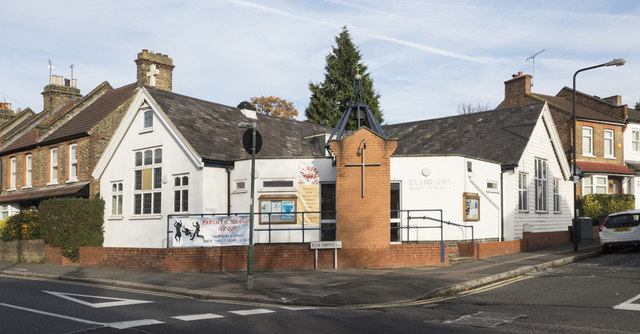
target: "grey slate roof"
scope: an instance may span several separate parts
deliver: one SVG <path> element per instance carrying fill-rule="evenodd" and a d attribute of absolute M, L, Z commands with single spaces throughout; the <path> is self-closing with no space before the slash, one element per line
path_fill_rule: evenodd
<path fill-rule="evenodd" d="M 390 138 L 398 138 L 398 146 L 393 156 L 457 155 L 500 163 L 502 165 L 514 165 L 518 163 L 528 142 L 538 118 L 543 109 L 544 103 L 530 105 L 443 118 L 382 126 Z"/>
<path fill-rule="evenodd" d="M 246 153 L 242 146 L 242 135 L 245 130 L 236 126 L 240 122 L 249 122 L 256 121 L 258 130 L 261 134 L 263 143 L 261 151 L 257 154 L 257 158 L 264 159 L 296 158 L 309 157 L 323 157 L 325 136 L 312 136 L 331 132 L 330 128 L 310 123 L 259 114 L 257 120 L 246 118 L 238 108 L 198 99 L 151 87 L 145 86 L 155 101 L 181 134 L 204 161 L 221 163 L 239 160 L 249 159 L 252 155 Z"/>

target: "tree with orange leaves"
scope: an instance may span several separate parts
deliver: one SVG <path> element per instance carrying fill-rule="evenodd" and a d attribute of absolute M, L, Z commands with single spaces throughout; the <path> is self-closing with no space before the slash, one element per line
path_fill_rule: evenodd
<path fill-rule="evenodd" d="M 252 97 L 250 101 L 251 105 L 255 107 L 257 111 L 261 113 L 284 118 L 291 119 L 295 119 L 296 116 L 298 116 L 298 112 L 295 107 L 293 103 L 281 98 L 272 96 L 267 97 L 263 96 L 261 97 Z"/>

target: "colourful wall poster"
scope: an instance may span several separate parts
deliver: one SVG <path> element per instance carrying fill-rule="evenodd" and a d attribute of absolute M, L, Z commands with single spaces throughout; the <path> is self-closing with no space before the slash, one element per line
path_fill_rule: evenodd
<path fill-rule="evenodd" d="M 295 205 L 295 201 L 293 200 L 283 200 L 281 204 L 281 210 L 282 214 L 280 215 L 281 219 L 286 220 L 292 220 L 296 217 L 294 217 Z"/>
<path fill-rule="evenodd" d="M 298 185 L 311 185 L 318 184 L 319 180 L 319 173 L 317 168 L 311 163 L 305 162 L 299 163 Z"/>
<path fill-rule="evenodd" d="M 319 184 L 315 184 L 311 185 L 298 185 L 298 205 L 299 211 L 305 212 L 304 217 L 304 224 L 319 224 L 319 218 L 320 218 L 318 213 L 308 213 L 311 212 L 318 212 L 320 209 L 320 188 Z M 298 214 L 298 218 L 302 221 L 302 214 Z"/>
<path fill-rule="evenodd" d="M 207 216 L 203 217 L 181 217 L 172 219 L 173 227 L 172 232 L 173 236 L 172 241 L 172 247 L 208 247 L 231 246 L 239 246 L 248 245 L 249 241 L 249 226 L 250 220 L 249 216 Z"/>

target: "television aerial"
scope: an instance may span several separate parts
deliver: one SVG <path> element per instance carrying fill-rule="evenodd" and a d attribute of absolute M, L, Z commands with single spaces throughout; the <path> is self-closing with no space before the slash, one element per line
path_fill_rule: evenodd
<path fill-rule="evenodd" d="M 525 61 L 532 60 L 532 80 L 531 84 L 532 88 L 534 86 L 534 82 L 533 80 L 535 72 L 535 58 L 540 54 L 546 50 L 544 49 L 542 49 L 542 50 L 526 58 L 525 57 Z"/>

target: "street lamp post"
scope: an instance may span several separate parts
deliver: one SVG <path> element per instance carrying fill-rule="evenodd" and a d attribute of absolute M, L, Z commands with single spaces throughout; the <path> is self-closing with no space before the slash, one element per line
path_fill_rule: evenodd
<path fill-rule="evenodd" d="M 254 247 L 253 238 L 254 216 L 255 173 L 256 140 L 256 122 L 240 122 L 237 127 L 244 128 L 252 128 L 251 151 L 251 172 L 250 195 L 250 214 L 249 237 L 249 242 L 247 254 L 247 289 L 252 290 L 254 283 Z"/>
<path fill-rule="evenodd" d="M 577 217 L 578 217 L 577 185 L 578 183 L 577 175 L 576 154 L 576 81 L 576 77 L 581 72 L 601 67 L 618 66 L 624 65 L 626 61 L 624 58 L 617 58 L 605 63 L 580 69 L 575 72 L 573 76 L 572 104 L 573 126 L 572 164 L 573 165 L 572 170 L 573 190 L 574 204 L 574 217 L 572 221 L 573 238 L 573 250 L 578 252 L 578 238 L 579 238 Z"/>

